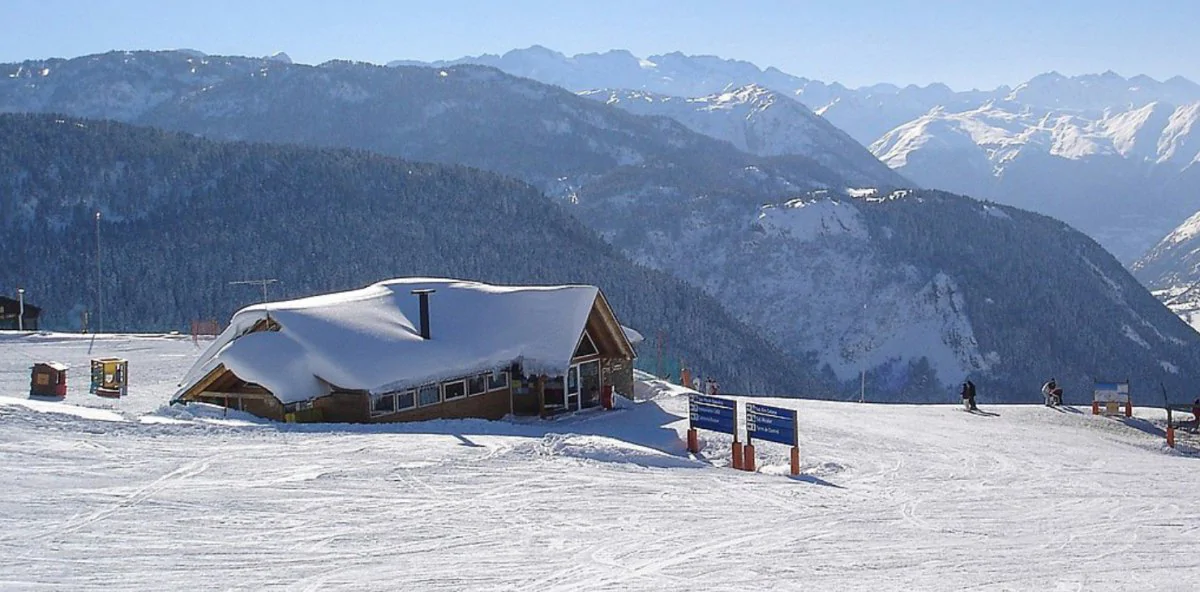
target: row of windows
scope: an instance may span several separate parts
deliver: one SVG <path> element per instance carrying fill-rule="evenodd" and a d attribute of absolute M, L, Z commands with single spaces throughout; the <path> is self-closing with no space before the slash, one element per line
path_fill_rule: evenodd
<path fill-rule="evenodd" d="M 507 388 L 509 383 L 509 376 L 507 372 L 487 373 L 463 379 L 425 385 L 415 389 L 372 395 L 371 402 L 371 415 L 385 415 L 416 408 L 439 404 L 445 401 L 451 401 L 492 391 Z"/>

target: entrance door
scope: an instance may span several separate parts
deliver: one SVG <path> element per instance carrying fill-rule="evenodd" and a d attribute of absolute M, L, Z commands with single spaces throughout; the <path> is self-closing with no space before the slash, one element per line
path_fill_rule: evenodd
<path fill-rule="evenodd" d="M 600 364 L 598 360 L 584 363 L 579 366 L 579 374 L 580 388 L 582 400 L 581 404 L 583 408 L 588 408 L 598 406 L 600 402 L 599 396 L 601 387 Z"/>
<path fill-rule="evenodd" d="M 567 387 L 566 391 L 567 405 L 568 409 L 573 410 L 580 410 L 580 377 L 579 366 L 573 365 L 568 370 L 566 381 Z"/>

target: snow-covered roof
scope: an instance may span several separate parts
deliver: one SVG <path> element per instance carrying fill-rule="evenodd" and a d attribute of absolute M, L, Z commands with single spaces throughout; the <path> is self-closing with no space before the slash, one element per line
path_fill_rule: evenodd
<path fill-rule="evenodd" d="M 595 286 L 498 286 L 452 279 L 406 278 L 383 281 L 361 289 L 248 307 L 234 314 L 228 327 L 204 353 L 183 379 L 181 393 L 221 364 L 243 380 L 263 385 L 283 403 L 307 400 L 331 393 L 332 388 L 381 392 L 500 368 L 518 360 L 531 373 L 561 373 L 568 367 L 599 291 Z M 433 289 L 430 299 L 430 341 L 420 337 L 419 300 L 411 291 Z M 279 325 L 279 331 L 246 332 L 269 317 Z"/>
<path fill-rule="evenodd" d="M 622 325 L 621 328 L 626 338 L 631 345 L 637 346 L 644 341 L 644 336 L 634 329 Z"/>
<path fill-rule="evenodd" d="M 42 364 L 56 371 L 64 371 L 68 370 L 68 366 L 62 363 L 53 361 L 42 363 Z"/>

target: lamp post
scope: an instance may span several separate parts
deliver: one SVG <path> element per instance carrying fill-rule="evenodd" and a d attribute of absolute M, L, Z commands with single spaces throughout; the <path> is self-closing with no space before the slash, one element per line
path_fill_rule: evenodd
<path fill-rule="evenodd" d="M 103 333 L 103 304 L 102 281 L 101 251 L 100 234 L 100 222 L 101 214 L 98 210 L 95 214 L 96 248 L 97 284 L 97 328 L 96 333 Z"/>
<path fill-rule="evenodd" d="M 18 331 L 24 331 L 23 325 L 24 311 L 25 313 L 23 296 L 24 292 L 23 288 L 17 288 L 19 304 L 18 317 Z"/>

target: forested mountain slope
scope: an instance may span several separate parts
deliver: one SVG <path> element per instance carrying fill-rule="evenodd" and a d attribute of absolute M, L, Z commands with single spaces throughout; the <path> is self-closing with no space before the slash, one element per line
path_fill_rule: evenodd
<path fill-rule="evenodd" d="M 525 183 L 466 167 L 414 163 L 359 151 L 216 142 L 184 135 L 107 122 L 48 115 L 4 115 L 0 117 L 0 247 L 7 261 L 0 269 L 0 288 L 24 287 L 29 300 L 44 308 L 44 327 L 77 327 L 82 309 L 96 310 L 96 244 L 94 212 L 100 211 L 105 331 L 185 329 L 191 319 L 227 319 L 236 308 L 259 300 L 258 289 L 228 283 L 249 278 L 278 278 L 270 297 L 283 298 L 357 287 L 384 278 L 411 275 L 460 277 L 500 283 L 590 283 L 602 287 L 623 323 L 654 337 L 659 331 L 670 338 L 673 353 L 722 377 L 730 389 L 791 394 L 812 388 L 810 373 L 725 312 L 714 300 L 668 275 L 635 265 Z"/>

